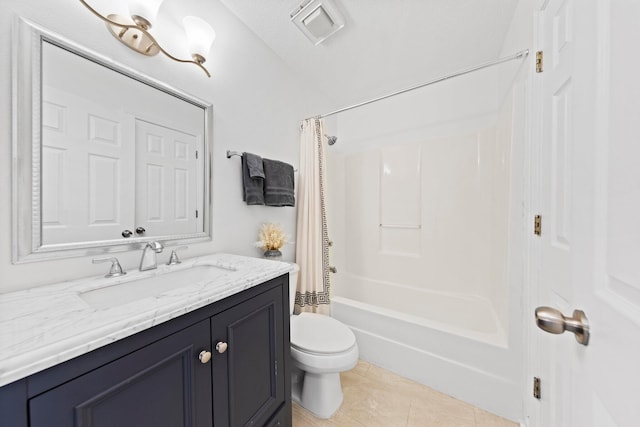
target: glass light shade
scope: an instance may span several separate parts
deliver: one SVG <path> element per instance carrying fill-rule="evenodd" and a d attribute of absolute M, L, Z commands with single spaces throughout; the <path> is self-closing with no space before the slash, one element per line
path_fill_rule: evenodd
<path fill-rule="evenodd" d="M 152 24 L 156 22 L 158 11 L 163 0 L 129 0 L 129 15 L 131 16 L 136 15 L 144 18 Z"/>
<path fill-rule="evenodd" d="M 183 18 L 183 24 L 189 45 L 190 53 L 193 55 L 198 55 L 204 58 L 208 57 L 211 46 L 216 36 L 215 32 L 211 26 L 207 22 L 200 18 L 193 16 L 187 16 Z"/>

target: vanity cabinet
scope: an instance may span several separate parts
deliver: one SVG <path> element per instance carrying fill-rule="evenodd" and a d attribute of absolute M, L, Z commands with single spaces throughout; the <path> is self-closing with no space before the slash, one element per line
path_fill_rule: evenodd
<path fill-rule="evenodd" d="M 130 427 L 291 426 L 289 347 L 288 281 L 285 275 L 154 327 L 1 388 L 0 393 L 0 426 L 23 427 Z"/>

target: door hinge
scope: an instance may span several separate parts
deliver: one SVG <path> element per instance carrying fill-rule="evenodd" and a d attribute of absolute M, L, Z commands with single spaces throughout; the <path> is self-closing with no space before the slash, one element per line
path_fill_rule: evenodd
<path fill-rule="evenodd" d="M 540 385 L 540 378 L 538 377 L 534 377 L 533 380 L 533 394 L 534 398 L 539 399 L 541 398 Z"/>
<path fill-rule="evenodd" d="M 195 213 L 195 217 L 198 218 L 199 214 L 198 210 L 196 210 Z"/>
<path fill-rule="evenodd" d="M 536 54 L 536 73 L 542 73 L 543 71 L 543 51 L 537 51 Z"/>
<path fill-rule="evenodd" d="M 275 362 L 275 375 L 277 378 L 278 372 L 278 368 L 277 359 Z"/>
<path fill-rule="evenodd" d="M 541 216 L 539 215 L 535 215 L 534 220 L 534 233 L 535 235 L 540 236 L 541 234 Z"/>
<path fill-rule="evenodd" d="M 198 150 L 196 150 L 195 153 L 195 158 L 198 159 Z"/>

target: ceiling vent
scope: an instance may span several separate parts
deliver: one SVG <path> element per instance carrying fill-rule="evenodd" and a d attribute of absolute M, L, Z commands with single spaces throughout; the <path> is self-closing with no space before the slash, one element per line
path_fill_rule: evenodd
<path fill-rule="evenodd" d="M 315 44 L 313 45 L 318 45 L 344 27 L 344 19 L 334 4 L 331 0 L 312 0 L 303 3 L 290 14 L 291 21 Z"/>

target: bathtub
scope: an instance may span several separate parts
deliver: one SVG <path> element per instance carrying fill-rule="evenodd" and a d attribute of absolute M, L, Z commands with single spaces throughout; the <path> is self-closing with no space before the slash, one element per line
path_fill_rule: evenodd
<path fill-rule="evenodd" d="M 520 365 L 514 362 L 512 351 L 509 347 L 506 331 L 488 300 L 478 297 L 443 293 L 405 287 L 399 291 L 398 285 L 370 280 L 366 282 L 367 292 L 348 286 L 340 286 L 345 291 L 332 297 L 332 316 L 351 327 L 356 336 L 362 359 L 501 416 L 512 419 L 519 418 L 522 392 L 519 388 Z M 350 283 L 362 283 L 361 279 Z M 352 291 L 357 298 L 350 297 Z"/>

